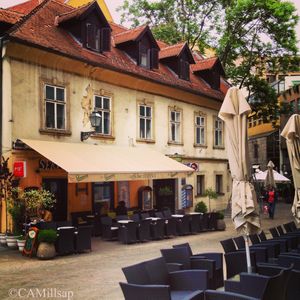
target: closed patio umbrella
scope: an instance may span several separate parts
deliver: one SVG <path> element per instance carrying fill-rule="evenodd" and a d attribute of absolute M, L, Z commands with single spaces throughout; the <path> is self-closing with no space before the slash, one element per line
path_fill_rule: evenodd
<path fill-rule="evenodd" d="M 267 165 L 267 174 L 264 184 L 266 188 L 272 187 L 275 188 L 276 186 L 275 180 L 274 177 L 273 169 L 275 166 L 272 161 L 269 161 Z"/>
<path fill-rule="evenodd" d="M 291 167 L 295 189 L 294 203 L 293 201 L 292 211 L 293 215 L 298 223 L 300 222 L 300 114 L 295 114 L 290 117 L 281 134 L 286 140 L 289 156 L 290 163 Z"/>
<path fill-rule="evenodd" d="M 247 133 L 247 117 L 251 110 L 249 105 L 239 89 L 235 87 L 231 87 L 227 92 L 218 116 L 224 121 L 226 132 L 226 147 L 232 179 L 233 179 L 232 192 L 232 217 L 235 227 L 239 234 L 243 235 L 245 239 L 247 258 L 247 263 L 248 271 L 251 272 L 251 264 L 249 250 L 249 234 L 257 233 L 260 228 L 260 220 L 258 210 L 256 195 L 254 187 L 250 182 L 251 172 L 250 173 Z"/>

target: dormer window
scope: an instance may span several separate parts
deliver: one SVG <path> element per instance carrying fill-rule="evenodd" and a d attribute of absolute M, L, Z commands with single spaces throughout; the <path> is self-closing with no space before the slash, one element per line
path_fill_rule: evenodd
<path fill-rule="evenodd" d="M 220 61 L 217 57 L 213 57 L 213 58 L 204 59 L 199 61 L 194 65 L 193 64 L 192 69 L 193 73 L 200 77 L 212 88 L 216 90 L 220 90 L 220 84 L 221 76 L 225 76 L 225 74 L 224 70 Z"/>
<path fill-rule="evenodd" d="M 67 13 L 60 15 L 56 18 L 56 24 L 62 27 L 69 32 L 81 43 L 83 47 L 87 48 L 93 51 L 101 52 L 110 51 L 111 45 L 111 30 L 110 26 L 101 10 L 96 1 L 95 1 L 85 6 L 74 9 Z"/>
<path fill-rule="evenodd" d="M 195 64 L 195 61 L 191 52 L 187 44 L 188 43 L 182 43 L 178 44 L 166 47 L 161 50 L 159 56 L 160 61 L 166 65 L 174 72 L 178 75 L 178 78 L 185 80 L 190 80 L 190 64 Z"/>
<path fill-rule="evenodd" d="M 94 50 L 100 52 L 109 51 L 110 49 L 110 28 L 100 28 L 98 27 L 94 24 L 87 22 L 86 25 L 86 47 L 92 50 Z"/>
<path fill-rule="evenodd" d="M 130 57 L 134 59 L 139 66 L 150 69 L 158 69 L 158 57 L 159 47 L 150 30 L 148 26 L 143 26 L 134 29 L 125 31 L 115 35 L 114 39 L 116 46 L 126 52 Z"/>

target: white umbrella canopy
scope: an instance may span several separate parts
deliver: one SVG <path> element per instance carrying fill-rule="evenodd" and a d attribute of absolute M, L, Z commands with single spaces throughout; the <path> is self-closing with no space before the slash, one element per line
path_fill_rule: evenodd
<path fill-rule="evenodd" d="M 272 170 L 273 176 L 275 183 L 289 183 L 290 181 L 291 180 L 274 170 Z M 255 176 L 255 180 L 261 182 L 266 182 L 267 176 L 268 174 L 268 170 L 264 171 L 260 171 L 256 173 L 253 177 Z"/>
<path fill-rule="evenodd" d="M 286 139 L 289 156 L 290 163 L 291 167 L 295 189 L 294 203 L 293 201 L 292 211 L 293 215 L 298 223 L 300 223 L 300 114 L 295 114 L 290 117 L 281 134 Z"/>
<path fill-rule="evenodd" d="M 264 184 L 267 188 L 271 187 L 275 188 L 276 187 L 276 183 L 275 182 L 273 169 L 275 166 L 273 162 L 271 161 L 269 161 L 267 165 L 267 173 Z"/>
<path fill-rule="evenodd" d="M 235 87 L 231 87 L 227 92 L 219 113 L 219 117 L 225 122 L 225 128 L 227 132 L 226 137 L 226 148 L 233 182 L 232 189 L 232 218 L 236 229 L 238 233 L 244 235 L 245 243 L 247 265 L 248 273 L 252 272 L 249 247 L 249 234 L 256 233 L 260 230 L 260 221 L 256 195 L 254 187 L 249 181 L 251 176 L 249 161 L 247 125 L 247 117 L 251 110 L 249 105 L 239 89 Z"/>
<path fill-rule="evenodd" d="M 256 195 L 254 187 L 249 181 L 251 177 L 249 162 L 247 124 L 247 117 L 251 110 L 249 105 L 239 89 L 235 87 L 231 87 L 227 92 L 218 116 L 224 121 L 227 133 L 226 138 L 226 148 L 233 182 L 232 191 L 232 218 L 238 233 L 245 235 L 258 232 L 260 228 L 260 221 Z"/>

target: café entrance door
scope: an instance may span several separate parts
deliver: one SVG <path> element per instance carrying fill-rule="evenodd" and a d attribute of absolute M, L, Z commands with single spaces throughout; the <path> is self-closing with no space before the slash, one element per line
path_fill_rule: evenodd
<path fill-rule="evenodd" d="M 158 180 L 153 180 L 153 189 L 156 201 L 156 207 L 158 210 L 162 210 L 163 208 L 168 207 L 173 213 L 175 210 L 175 179 L 162 179 Z"/>
<path fill-rule="evenodd" d="M 56 202 L 52 210 L 53 216 L 53 220 L 56 221 L 63 221 L 67 220 L 67 190 L 68 184 L 67 179 L 55 178 L 43 178 L 42 184 L 43 183 L 44 188 L 54 194 L 56 201 Z"/>

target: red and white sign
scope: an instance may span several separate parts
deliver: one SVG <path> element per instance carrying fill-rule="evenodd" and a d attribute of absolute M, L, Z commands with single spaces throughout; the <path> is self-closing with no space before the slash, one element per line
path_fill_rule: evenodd
<path fill-rule="evenodd" d="M 26 175 L 26 161 L 15 161 L 13 167 L 13 173 L 15 177 L 23 178 L 26 177 L 27 173 Z"/>

